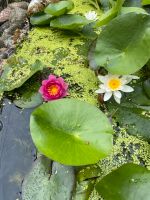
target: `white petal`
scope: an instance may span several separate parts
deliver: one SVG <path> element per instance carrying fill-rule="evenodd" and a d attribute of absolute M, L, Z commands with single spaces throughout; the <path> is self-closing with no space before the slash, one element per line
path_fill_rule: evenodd
<path fill-rule="evenodd" d="M 133 92 L 134 90 L 131 86 L 125 85 L 121 87 L 123 88 L 119 89 L 124 92 Z"/>
<path fill-rule="evenodd" d="M 102 84 L 99 86 L 102 90 L 103 89 L 107 92 L 111 92 L 111 89 L 107 87 L 107 84 Z"/>
<path fill-rule="evenodd" d="M 105 90 L 103 89 L 99 89 L 94 92 L 96 93 L 101 93 L 99 94 L 104 93 L 105 93 Z"/>
<path fill-rule="evenodd" d="M 115 101 L 119 104 L 120 104 L 121 98 L 119 98 L 115 96 L 114 97 Z"/>
<path fill-rule="evenodd" d="M 119 79 L 120 75 L 118 75 L 108 74 L 108 80 L 113 79 Z"/>
<path fill-rule="evenodd" d="M 123 77 L 121 78 L 124 84 L 128 84 L 130 82 L 134 79 L 139 79 L 140 77 L 132 75 L 123 75 L 125 76 L 121 76 Z"/>
<path fill-rule="evenodd" d="M 140 79 L 140 77 L 133 75 L 127 75 L 127 77 L 134 79 Z"/>
<path fill-rule="evenodd" d="M 106 92 L 104 95 L 104 101 L 106 101 L 110 99 L 112 95 L 112 92 Z"/>
<path fill-rule="evenodd" d="M 98 77 L 101 82 L 103 83 L 107 80 L 106 76 L 103 76 L 99 75 Z"/>
<path fill-rule="evenodd" d="M 119 100 L 122 96 L 121 92 L 119 91 L 114 91 L 113 93 L 115 97 L 119 98 Z"/>

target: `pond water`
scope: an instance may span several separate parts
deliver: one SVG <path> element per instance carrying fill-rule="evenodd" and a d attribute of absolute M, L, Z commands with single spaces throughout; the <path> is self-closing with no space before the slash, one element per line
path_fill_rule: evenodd
<path fill-rule="evenodd" d="M 21 188 L 24 177 L 30 169 L 32 164 L 36 158 L 36 150 L 32 142 L 29 130 L 29 123 L 30 115 L 33 109 L 26 109 L 22 110 L 16 107 L 15 105 L 11 104 L 9 100 L 5 99 L 1 108 L 0 117 L 0 200 L 21 200 Z"/>

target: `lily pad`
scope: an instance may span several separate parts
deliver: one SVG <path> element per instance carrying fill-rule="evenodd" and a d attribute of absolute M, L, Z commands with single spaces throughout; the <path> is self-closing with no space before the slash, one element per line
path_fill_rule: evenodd
<path fill-rule="evenodd" d="M 148 61 L 150 57 L 150 30 L 149 32 L 150 24 L 150 15 L 146 14 L 129 13 L 121 15 L 111 21 L 102 31 L 97 41 L 94 58 L 95 58 L 97 64 L 106 68 L 110 73 L 115 74 L 131 74 L 141 69 Z"/>
<path fill-rule="evenodd" d="M 144 199 L 145 200 L 149 200 L 150 194 L 150 189 L 149 191 L 150 185 L 150 171 L 143 167 L 133 164 L 125 164 L 116 170 L 106 176 L 96 185 L 96 189 L 101 196 L 106 200 L 140 200 Z"/>
<path fill-rule="evenodd" d="M 43 98 L 42 100 L 41 94 L 38 93 L 34 94 L 33 94 L 26 92 L 20 99 L 14 100 L 14 104 L 18 107 L 23 108 L 32 108 L 36 107 L 41 104 L 43 103 Z M 29 95 L 28 94 L 32 96 L 28 97 L 27 96 Z"/>
<path fill-rule="evenodd" d="M 63 29 L 70 30 L 76 30 L 76 31 L 83 27 L 85 25 L 89 23 L 89 21 L 83 16 L 82 16 L 75 14 L 65 14 L 67 15 L 63 15 L 55 19 L 51 20 L 50 25 L 51 27 Z"/>
<path fill-rule="evenodd" d="M 142 137 L 147 140 L 150 141 L 150 132 L 149 134 L 150 126 L 150 120 L 149 122 L 150 116 L 150 106 L 133 106 L 133 103 L 117 105 L 114 103 L 110 103 L 108 106 L 109 111 L 112 113 L 113 117 L 120 125 L 126 129 L 129 134 L 138 136 Z"/>
<path fill-rule="evenodd" d="M 52 164 L 50 160 L 42 156 L 39 156 L 39 157 L 35 162 L 30 172 L 25 178 L 24 182 L 23 183 L 22 196 L 23 200 L 52 200 L 62 200 L 71 199 L 72 193 L 72 191 L 74 187 L 74 172 L 73 167 L 71 167 L 65 166 L 55 162 Z"/>
<path fill-rule="evenodd" d="M 74 3 L 70 0 L 63 0 L 65 1 L 60 1 L 56 3 L 52 3 L 47 6 L 44 11 L 44 12 L 53 16 L 59 16 L 65 14 L 74 8 Z"/>
<path fill-rule="evenodd" d="M 30 23 L 33 25 L 48 25 L 50 22 L 51 17 L 52 19 L 52 15 L 47 14 L 43 13 L 38 13 L 40 14 L 36 14 L 30 17 Z"/>
<path fill-rule="evenodd" d="M 113 130 L 106 116 L 97 108 L 85 102 L 73 99 L 63 99 L 50 102 L 40 106 L 32 113 L 30 123 L 31 136 L 38 150 L 51 159 L 64 164 L 68 165 L 77 166 L 82 165 L 93 164 L 97 162 L 101 159 L 105 157 L 111 152 L 112 148 L 112 138 Z"/>
<path fill-rule="evenodd" d="M 41 73 L 38 73 L 33 76 L 27 81 L 19 88 L 13 91 L 14 100 L 13 102 L 17 107 L 24 108 L 32 108 L 36 107 L 41 104 L 43 103 L 43 99 L 40 93 L 38 92 L 41 85 L 41 80 L 39 80 L 43 77 L 41 77 Z"/>
<path fill-rule="evenodd" d="M 37 72 L 42 70 L 44 67 L 44 65 L 38 60 L 36 60 L 34 64 L 30 65 L 28 65 L 28 62 L 23 60 L 19 60 L 19 59 L 17 60 L 12 62 L 5 66 L 4 71 L 2 74 L 0 81 L 0 92 L 6 91 L 10 91 L 16 88 L 18 88 L 24 84 L 29 78 Z"/>

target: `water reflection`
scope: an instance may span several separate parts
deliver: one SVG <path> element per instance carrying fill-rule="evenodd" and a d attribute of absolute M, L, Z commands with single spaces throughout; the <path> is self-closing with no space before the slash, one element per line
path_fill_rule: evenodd
<path fill-rule="evenodd" d="M 30 115 L 33 109 L 27 109 L 21 110 L 13 105 L 8 100 L 4 100 L 3 107 L 0 113 L 0 200 L 12 200 L 21 199 L 21 187 L 24 177 L 30 169 L 33 162 L 36 158 L 36 151 L 34 146 L 32 142 L 29 130 L 29 123 Z"/>

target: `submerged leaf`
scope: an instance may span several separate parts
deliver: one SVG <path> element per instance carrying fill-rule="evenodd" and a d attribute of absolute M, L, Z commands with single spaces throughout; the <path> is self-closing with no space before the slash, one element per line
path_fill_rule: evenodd
<path fill-rule="evenodd" d="M 44 104 L 36 109 L 31 116 L 30 125 L 31 135 L 33 140 L 39 151 L 48 157 L 63 164 L 76 166 L 81 165 L 93 164 L 97 162 L 101 159 L 105 157 L 111 152 L 112 148 L 112 137 L 113 131 L 111 126 L 106 116 L 97 108 L 85 102 L 73 99 L 63 99 L 54 101 Z"/>
<path fill-rule="evenodd" d="M 150 57 L 150 30 L 149 32 L 150 24 L 150 16 L 147 14 L 143 14 L 129 13 L 124 15 L 119 16 L 110 22 L 102 31 L 98 39 L 95 51 L 95 55 L 94 57 L 96 61 L 97 65 L 105 67 L 110 73 L 115 74 L 131 74 L 141 69 L 148 61 Z"/>
<path fill-rule="evenodd" d="M 133 164 L 125 164 L 116 170 L 112 172 L 106 176 L 96 185 L 96 189 L 101 196 L 106 200 L 140 200 L 144 199 L 145 200 L 149 200 L 150 194 L 150 189 L 149 191 L 150 185 L 150 171 L 143 167 Z"/>

